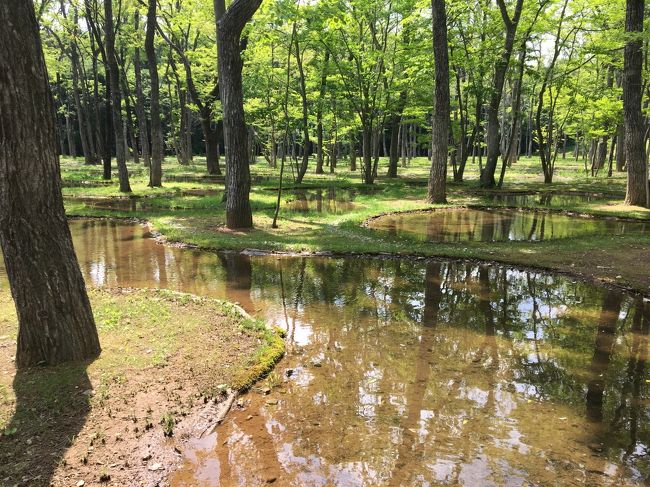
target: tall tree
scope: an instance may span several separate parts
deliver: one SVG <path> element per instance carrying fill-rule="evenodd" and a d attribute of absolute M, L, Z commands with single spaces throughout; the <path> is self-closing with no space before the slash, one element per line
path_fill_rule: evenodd
<path fill-rule="evenodd" d="M 642 94 L 643 42 L 640 36 L 643 31 L 644 7 L 644 0 L 626 0 L 626 13 L 625 30 L 628 37 L 625 47 L 624 56 L 623 93 L 623 102 L 625 133 L 625 147 L 628 178 L 625 202 L 630 205 L 646 206 L 650 207 L 648 195 L 647 156 L 645 150 L 644 138 L 645 132 L 644 121 L 641 108 Z"/>
<path fill-rule="evenodd" d="M 481 174 L 481 184 L 486 187 L 494 187 L 496 183 L 495 176 L 500 150 L 500 135 L 499 112 L 506 75 L 514 45 L 515 37 L 523 6 L 523 0 L 517 0 L 513 14 L 511 18 L 504 0 L 496 0 L 498 5 L 505 28 L 506 33 L 504 45 L 500 56 L 495 65 L 492 90 L 487 111 L 487 156 L 486 165 Z"/>
<path fill-rule="evenodd" d="M 33 4 L 24 0 L 5 0 L 0 3 L 0 88 L 1 98 L 0 123 L 0 240 L 11 290 L 19 320 L 19 327 L 16 363 L 19 368 L 42 364 L 55 364 L 66 361 L 87 359 L 100 354 L 99 341 L 85 286 L 74 251 L 70 232 L 66 220 L 62 200 L 55 117 Z"/>
<path fill-rule="evenodd" d="M 223 114 L 223 125 L 226 165 L 226 199 L 226 223 L 229 228 L 253 228 L 252 213 L 249 197 L 251 181 L 250 176 L 247 133 L 243 110 L 242 63 L 240 48 L 241 35 L 244 28 L 261 4 L 262 0 L 234 0 L 226 11 L 225 0 L 215 0 L 215 13 L 217 24 L 218 69 L 220 91 Z"/>
<path fill-rule="evenodd" d="M 118 170 L 119 184 L 120 191 L 126 193 L 131 193 L 128 170 L 126 164 L 126 156 L 121 108 L 120 73 L 117 61 L 115 45 L 116 33 L 113 16 L 112 0 L 104 0 L 104 25 L 106 58 L 108 74 L 110 81 L 110 91 L 111 109 L 116 150 L 116 157 Z"/>
<path fill-rule="evenodd" d="M 428 200 L 432 203 L 446 203 L 446 180 L 450 115 L 449 65 L 448 54 L 447 28 L 445 0 L 432 0 L 433 50 L 435 65 L 435 93 L 432 135 L 432 149 L 431 166 L 428 185 Z"/>
<path fill-rule="evenodd" d="M 150 77 L 150 104 L 151 126 L 151 156 L 150 179 L 149 185 L 152 187 L 160 187 L 162 184 L 162 161 L 164 156 L 163 137 L 163 132 L 160 111 L 160 101 L 159 82 L 156 53 L 154 44 L 155 34 L 157 24 L 156 15 L 156 8 L 157 4 L 156 0 L 149 0 L 147 15 L 147 24 L 145 42 L 145 49 Z"/>

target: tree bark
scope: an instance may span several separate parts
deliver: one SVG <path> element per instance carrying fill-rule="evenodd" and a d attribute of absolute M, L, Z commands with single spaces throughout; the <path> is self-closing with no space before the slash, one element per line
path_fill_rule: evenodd
<path fill-rule="evenodd" d="M 115 49 L 115 31 L 113 19 L 112 0 L 105 0 L 104 5 L 104 16 L 105 46 L 107 61 L 107 66 L 110 83 L 110 93 L 113 127 L 113 131 L 115 140 L 120 192 L 131 193 L 128 171 L 126 165 L 126 155 L 124 149 L 124 138 L 122 130 L 121 97 L 120 90 L 120 76 Z"/>
<path fill-rule="evenodd" d="M 647 161 L 644 143 L 644 121 L 641 108 L 642 94 L 642 79 L 643 63 L 642 40 L 640 36 L 643 30 L 644 6 L 644 0 L 626 0 L 626 19 L 625 28 L 626 34 L 636 36 L 626 41 L 624 56 L 623 91 L 623 104 L 625 131 L 625 148 L 628 179 L 625 203 L 629 205 L 649 206 L 648 195 Z"/>
<path fill-rule="evenodd" d="M 0 66 L 0 92 L 3 96 L 0 117 L 0 240 L 12 294 L 15 302 L 19 323 L 16 363 L 18 368 L 93 358 L 100 353 L 99 341 L 90 305 L 74 250 L 63 207 L 54 109 L 32 1 L 6 0 L 0 3 Z"/>
<path fill-rule="evenodd" d="M 300 88 L 300 92 L 302 104 L 302 120 L 303 142 L 302 160 L 297 172 L 296 183 L 301 184 L 308 167 L 310 142 L 308 122 L 308 103 L 307 99 L 305 75 L 303 67 L 302 56 L 300 50 L 298 36 L 295 31 L 296 25 L 294 22 L 294 32 L 295 56 L 299 74 Z"/>
<path fill-rule="evenodd" d="M 446 203 L 446 180 L 450 115 L 449 65 L 448 58 L 447 24 L 445 6 L 445 0 L 432 0 L 433 34 L 433 51 L 435 63 L 435 102 L 433 119 L 431 167 L 428 184 L 428 199 L 430 203 Z"/>
<path fill-rule="evenodd" d="M 323 157 L 324 153 L 323 148 L 323 125 L 322 121 L 323 115 L 323 106 L 327 83 L 327 78 L 330 54 L 329 50 L 326 50 L 324 55 L 323 68 L 321 76 L 319 96 L 316 116 L 317 122 L 317 157 L 315 173 L 318 174 L 323 174 Z"/>
<path fill-rule="evenodd" d="M 135 79 L 136 97 L 136 105 L 135 107 L 139 133 L 139 139 L 141 154 L 143 160 L 143 164 L 147 167 L 151 167 L 151 161 L 149 141 L 147 121 L 142 84 L 140 49 L 135 47 L 134 58 Z"/>
<path fill-rule="evenodd" d="M 226 11 L 224 0 L 215 0 L 215 13 L 217 21 L 217 37 L 219 84 L 223 113 L 223 123 L 226 167 L 227 171 L 226 178 L 226 223 L 229 228 L 253 228 L 252 213 L 249 197 L 251 180 L 248 159 L 247 134 L 243 106 L 242 71 L 243 65 L 240 52 L 240 41 L 242 30 L 260 6 L 262 0 L 234 0 Z"/>
<path fill-rule="evenodd" d="M 481 173 L 481 185 L 485 187 L 495 187 L 495 175 L 500 149 L 499 109 L 502 96 L 505 78 L 514 44 L 515 36 L 524 0 L 517 0 L 513 17 L 510 20 L 504 0 L 497 0 L 506 29 L 506 34 L 504 47 L 500 57 L 496 64 L 493 81 L 492 92 L 487 112 L 487 157 L 485 167 Z"/>
<path fill-rule="evenodd" d="M 156 54 L 155 50 L 154 41 L 156 26 L 156 0 L 149 0 L 147 15 L 147 24 L 145 40 L 145 48 L 150 78 L 150 105 L 151 127 L 151 155 L 150 178 L 149 186 L 154 187 L 158 187 L 162 186 L 162 163 L 164 155 L 164 143 L 161 118 L 160 105 L 159 79 L 158 75 Z"/>

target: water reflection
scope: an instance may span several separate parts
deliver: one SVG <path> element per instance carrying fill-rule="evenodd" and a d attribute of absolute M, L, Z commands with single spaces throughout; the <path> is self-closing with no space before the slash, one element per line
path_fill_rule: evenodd
<path fill-rule="evenodd" d="M 311 212 L 337 214 L 345 213 L 355 209 L 356 205 L 353 201 L 356 195 L 355 190 L 344 190 L 333 188 L 328 189 L 304 190 L 295 190 L 291 191 L 284 196 L 285 201 L 284 208 L 287 210 L 297 212 Z"/>
<path fill-rule="evenodd" d="M 481 198 L 490 202 L 502 204 L 506 206 L 519 207 L 541 206 L 548 207 L 558 206 L 559 207 L 568 206 L 570 207 L 607 199 L 608 196 L 592 194 L 543 193 L 488 193 L 479 195 Z"/>
<path fill-rule="evenodd" d="M 486 241 L 535 241 L 598 234 L 609 234 L 618 235 L 633 232 L 650 232 L 650 224 L 645 222 L 636 222 L 608 219 L 582 218 L 563 214 L 532 210 L 528 211 L 477 209 L 468 209 L 462 208 L 426 212 L 385 215 L 371 221 L 368 226 L 395 236 L 405 236 L 422 240 L 439 242 Z"/>
<path fill-rule="evenodd" d="M 171 478 L 172 485 L 253 485 L 273 481 L 280 485 L 425 485 L 429 484 L 494 485 L 637 485 L 650 474 L 649 441 L 650 392 L 646 366 L 650 320 L 650 305 L 634 297 L 562 277 L 499 266 L 452 262 L 418 262 L 394 260 L 260 257 L 183 250 L 156 244 L 141 226 L 95 222 L 72 222 L 71 226 L 81 266 L 88 282 L 98 286 L 163 287 L 238 301 L 244 308 L 288 330 L 289 353 L 277 373 L 286 380 L 269 396 L 249 395 L 250 406 L 234 412 L 214 435 L 189 445 L 184 468 Z"/>

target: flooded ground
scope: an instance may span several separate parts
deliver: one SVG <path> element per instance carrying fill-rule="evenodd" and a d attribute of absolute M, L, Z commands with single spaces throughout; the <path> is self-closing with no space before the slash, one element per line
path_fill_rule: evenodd
<path fill-rule="evenodd" d="M 389 214 L 370 221 L 368 227 L 385 232 L 391 235 L 405 236 L 433 242 L 492 241 L 535 241 L 598 234 L 609 234 L 618 235 L 633 232 L 650 232 L 650 223 L 625 221 L 610 219 L 586 218 L 558 213 L 531 210 L 521 211 L 490 209 L 476 209 L 458 208 L 415 213 Z"/>
<path fill-rule="evenodd" d="M 283 193 L 282 199 L 285 201 L 283 208 L 290 211 L 301 212 L 311 212 L 335 214 L 342 214 L 354 210 L 357 206 L 353 201 L 357 193 L 355 190 L 347 190 L 331 188 L 327 189 L 301 190 L 293 190 Z"/>
<path fill-rule="evenodd" d="M 86 282 L 96 286 L 162 287 L 237 301 L 252 313 L 287 330 L 287 356 L 269 379 L 274 386 L 269 395 L 250 393 L 213 434 L 190 442 L 184 453 L 184 467 L 171 476 L 172 485 L 332 485 L 639 485 L 650 475 L 650 378 L 647 367 L 650 304 L 629 295 L 557 276 L 503 266 L 439 261 L 425 262 L 352 258 L 262 257 L 228 253 L 217 254 L 157 245 L 143 227 L 100 221 L 72 221 L 71 227 Z M 0 268 L 0 285 L 7 285 Z"/>
<path fill-rule="evenodd" d="M 527 207 L 534 206 L 553 207 L 574 206 L 597 201 L 609 200 L 609 196 L 594 194 L 547 193 L 546 194 L 534 193 L 486 193 L 477 195 L 487 201 L 513 207 Z"/>

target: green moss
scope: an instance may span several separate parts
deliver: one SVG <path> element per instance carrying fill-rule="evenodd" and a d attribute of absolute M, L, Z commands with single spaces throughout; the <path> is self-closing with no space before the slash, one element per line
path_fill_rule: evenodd
<path fill-rule="evenodd" d="M 285 352 L 285 347 L 284 340 L 285 332 L 279 328 L 275 327 L 270 329 L 258 322 L 252 326 L 258 329 L 263 325 L 262 344 L 245 368 L 236 375 L 231 387 L 236 391 L 244 392 L 251 388 L 256 382 L 263 378 L 271 372 L 277 363 L 283 356 Z"/>

